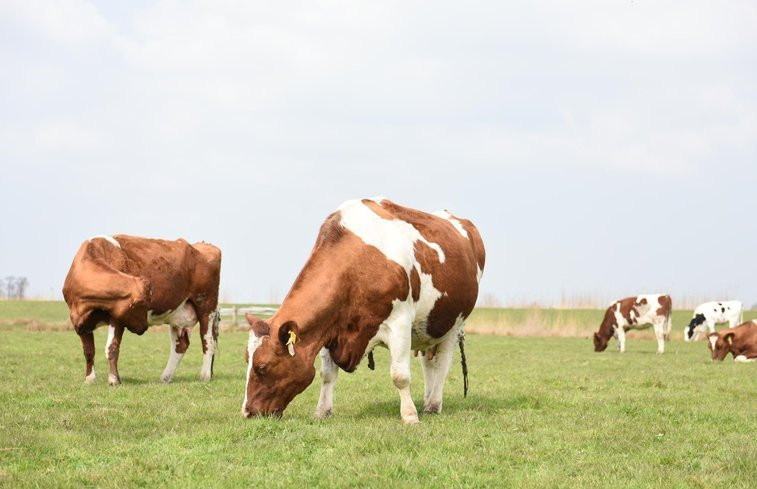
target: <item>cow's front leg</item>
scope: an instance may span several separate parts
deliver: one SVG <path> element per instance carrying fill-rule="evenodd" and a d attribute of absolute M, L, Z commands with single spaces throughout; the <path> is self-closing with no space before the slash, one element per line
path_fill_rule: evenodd
<path fill-rule="evenodd" d="M 320 349 L 321 366 L 321 370 L 320 374 L 322 379 L 322 385 L 319 400 L 314 414 L 316 418 L 323 419 L 331 415 L 333 407 L 333 393 L 338 372 L 338 367 L 333 360 L 327 348 Z"/>
<path fill-rule="evenodd" d="M 86 364 L 86 370 L 84 384 L 94 384 L 96 377 L 94 368 L 95 348 L 94 336 L 93 332 L 79 334 L 81 340 Z"/>
<path fill-rule="evenodd" d="M 203 362 L 200 374 L 200 381 L 206 381 L 211 380 L 213 372 L 214 355 L 217 344 L 219 314 L 215 311 L 210 313 L 201 315 L 199 319 L 203 354 Z"/>
<path fill-rule="evenodd" d="M 117 365 L 120 351 L 120 344 L 123 336 L 124 328 L 120 326 L 111 326 L 108 327 L 108 334 L 105 349 L 105 354 L 109 364 L 109 370 L 108 383 L 113 386 L 118 385 L 121 383 Z"/>
<path fill-rule="evenodd" d="M 189 345 L 189 330 L 186 328 L 178 328 L 171 325 L 170 329 L 171 347 L 167 364 L 161 376 L 161 381 L 168 383 L 172 380 L 176 369 L 181 361 Z"/>
<path fill-rule="evenodd" d="M 707 319 L 706 324 L 708 331 L 708 335 L 715 332 L 716 331 L 715 326 L 715 322 Z"/>
<path fill-rule="evenodd" d="M 624 353 L 625 349 L 625 331 L 623 327 L 622 326 L 618 326 L 615 330 L 619 346 L 619 349 L 620 353 Z"/>
<path fill-rule="evenodd" d="M 389 348 L 391 359 L 390 371 L 392 380 L 399 392 L 401 404 L 401 415 L 404 425 L 419 423 L 417 411 L 412 399 L 410 389 L 410 363 L 411 341 L 411 320 L 399 321 L 390 324 L 391 336 Z"/>

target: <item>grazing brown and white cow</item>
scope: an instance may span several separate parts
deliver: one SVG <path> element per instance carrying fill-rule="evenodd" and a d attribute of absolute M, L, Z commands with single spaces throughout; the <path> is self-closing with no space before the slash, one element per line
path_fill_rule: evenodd
<path fill-rule="evenodd" d="M 322 387 L 315 417 L 324 418 L 332 413 L 333 391 L 338 369 L 353 372 L 365 354 L 378 345 L 387 346 L 391 357 L 390 376 L 400 395 L 402 420 L 407 424 L 418 422 L 417 411 L 410 394 L 410 350 L 421 350 L 425 384 L 424 412 L 441 413 L 443 387 L 463 325 L 475 304 L 485 259 L 484 246 L 478 231 L 470 221 L 455 217 L 446 212 L 430 214 L 401 206 L 384 199 L 347 201 L 323 222 L 308 260 L 276 314 L 268 322 L 247 315 L 251 327 L 247 349 L 248 369 L 242 413 L 248 417 L 261 414 L 280 415 L 295 396 L 304 390 L 315 378 L 314 360 L 320 351 Z"/>
<path fill-rule="evenodd" d="M 141 336 L 151 325 L 170 324 L 171 348 L 168 363 L 161 377 L 164 382 L 170 382 L 189 344 L 189 337 L 193 327 L 199 321 L 204 358 L 200 376 L 201 380 L 211 380 L 218 330 L 218 318 L 217 309 L 220 274 L 221 252 L 215 246 L 205 243 L 190 244 L 183 240 L 170 241 L 122 235 L 95 237 L 84 242 L 78 250 L 64 283 L 63 294 L 70 309 L 71 321 L 82 342 L 86 365 L 85 383 L 92 383 L 95 379 L 94 363 L 95 351 L 93 330 L 102 325 L 109 324 L 105 353 L 109 363 L 109 385 L 121 384 L 117 366 L 120 345 L 124 328 Z"/>
<path fill-rule="evenodd" d="M 609 340 L 614 336 L 618 339 L 620 353 L 625 352 L 625 331 L 633 329 L 645 329 L 653 325 L 658 344 L 658 354 L 662 354 L 664 350 L 664 342 L 669 336 L 672 325 L 671 317 L 672 303 L 670 296 L 665 294 L 646 294 L 615 301 L 607 310 L 598 332 L 594 334 L 594 341 L 595 351 L 600 352 L 606 350 Z"/>
<path fill-rule="evenodd" d="M 757 320 L 752 320 L 733 328 L 726 329 L 719 332 L 711 333 L 708 337 L 708 346 L 712 353 L 711 359 L 722 361 L 730 351 L 736 362 L 753 362 L 757 361 Z"/>

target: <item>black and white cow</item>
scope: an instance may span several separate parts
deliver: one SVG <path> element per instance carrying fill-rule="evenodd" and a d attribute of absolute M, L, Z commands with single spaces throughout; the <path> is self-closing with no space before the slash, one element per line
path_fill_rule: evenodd
<path fill-rule="evenodd" d="M 715 324 L 721 324 L 728 323 L 729 328 L 733 328 L 737 325 L 743 323 L 743 306 L 741 301 L 732 301 L 707 302 L 700 305 L 695 309 L 692 320 L 684 331 L 684 341 L 698 340 L 702 338 L 706 328 L 709 333 L 715 332 Z"/>

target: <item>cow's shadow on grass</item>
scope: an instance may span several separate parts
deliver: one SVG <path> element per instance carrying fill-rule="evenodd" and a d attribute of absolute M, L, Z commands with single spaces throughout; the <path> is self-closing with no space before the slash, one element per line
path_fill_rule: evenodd
<path fill-rule="evenodd" d="M 536 410 L 544 409 L 546 400 L 534 395 L 505 395 L 501 397 L 488 397 L 472 394 L 465 398 L 455 398 L 444 399 L 442 416 L 446 414 L 463 413 L 479 413 L 488 415 L 505 411 Z M 400 401 L 398 396 L 396 399 L 388 399 L 367 404 L 354 416 L 360 418 L 399 418 Z M 420 417 L 438 416 L 435 414 L 423 414 L 423 403 L 416 400 L 415 404 Z M 339 411 L 339 406 L 335 404 L 335 411 Z"/>
<path fill-rule="evenodd" d="M 152 384 L 169 386 L 179 384 L 188 384 L 211 385 L 215 382 L 220 382 L 232 379 L 237 380 L 240 376 L 223 373 L 215 374 L 214 372 L 212 379 L 208 382 L 199 380 L 199 375 L 182 375 L 174 377 L 170 383 L 166 383 L 161 380 L 159 375 L 154 377 L 132 377 L 121 375 L 122 385 L 147 385 Z"/>

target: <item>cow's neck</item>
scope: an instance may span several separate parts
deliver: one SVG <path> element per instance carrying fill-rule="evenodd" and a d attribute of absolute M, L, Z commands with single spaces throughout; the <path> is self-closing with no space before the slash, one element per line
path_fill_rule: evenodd
<path fill-rule="evenodd" d="M 326 345 L 347 319 L 345 315 L 346 311 L 344 307 L 348 292 L 339 279 L 341 264 L 336 260 L 319 260 L 316 255 L 310 259 L 277 312 L 271 320 L 272 327 L 276 329 L 287 321 L 296 321 L 299 329 L 300 343 L 298 347 L 314 359 L 320 349 Z"/>

